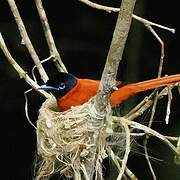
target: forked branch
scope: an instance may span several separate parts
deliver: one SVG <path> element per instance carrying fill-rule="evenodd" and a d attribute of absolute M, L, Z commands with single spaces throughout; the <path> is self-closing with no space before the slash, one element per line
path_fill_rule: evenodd
<path fill-rule="evenodd" d="M 48 80 L 48 77 L 46 72 L 43 67 L 39 58 L 32 44 L 28 35 L 24 24 L 22 20 L 19 12 L 14 0 L 7 0 L 8 2 L 15 19 L 16 23 L 18 26 L 19 31 L 23 41 L 25 44 L 35 64 L 36 65 L 42 80 L 45 82 Z"/>
<path fill-rule="evenodd" d="M 46 12 L 45 11 L 41 0 L 35 0 L 36 5 L 40 18 L 43 28 L 46 39 L 50 52 L 50 55 L 54 58 L 52 58 L 54 63 L 59 71 L 62 72 L 67 72 L 67 70 L 63 63 L 59 53 L 56 47 L 51 31 L 46 14 Z"/>
<path fill-rule="evenodd" d="M 17 72 L 19 74 L 20 78 L 22 78 L 34 89 L 47 98 L 51 96 L 46 92 L 42 90 L 39 89 L 39 85 L 31 79 L 28 75 L 20 66 L 14 59 L 11 55 L 7 47 L 1 34 L 0 32 L 0 47 L 2 50 L 9 63 L 10 63 Z"/>

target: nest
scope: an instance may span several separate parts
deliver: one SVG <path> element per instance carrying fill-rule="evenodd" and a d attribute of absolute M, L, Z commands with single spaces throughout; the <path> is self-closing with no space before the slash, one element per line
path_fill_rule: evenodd
<path fill-rule="evenodd" d="M 69 110 L 65 112 L 60 112 L 57 110 L 56 101 L 53 97 L 46 100 L 43 104 L 39 111 L 39 115 L 37 123 L 37 145 L 38 159 L 37 167 L 36 180 L 43 179 L 49 179 L 52 175 L 57 174 L 62 175 L 67 178 L 80 179 L 92 179 L 93 176 L 95 176 L 99 179 L 103 179 L 102 174 L 102 160 L 107 157 L 106 150 L 109 142 L 111 141 L 111 145 L 113 144 L 113 140 L 109 137 L 113 134 L 109 127 L 104 127 L 101 120 L 99 125 L 93 125 L 93 121 L 89 113 L 92 109 L 92 100 L 85 104 L 81 106 L 73 107 Z"/>

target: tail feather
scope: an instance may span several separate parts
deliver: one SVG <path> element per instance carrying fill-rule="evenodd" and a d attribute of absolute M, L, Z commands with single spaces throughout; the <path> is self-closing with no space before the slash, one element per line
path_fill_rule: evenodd
<path fill-rule="evenodd" d="M 116 106 L 127 99 L 131 96 L 137 94 L 137 93 L 161 87 L 174 84 L 178 82 L 180 82 L 180 74 L 176 74 L 178 75 L 165 76 L 165 77 L 149 80 L 137 83 L 130 84 L 123 87 L 122 87 L 113 93 L 110 98 L 110 102 L 112 106 Z"/>

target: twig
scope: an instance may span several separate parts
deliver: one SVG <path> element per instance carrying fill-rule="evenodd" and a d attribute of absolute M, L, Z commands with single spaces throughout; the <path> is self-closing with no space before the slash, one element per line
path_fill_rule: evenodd
<path fill-rule="evenodd" d="M 9 50 L 8 50 L 6 45 L 0 32 L 0 47 L 2 50 L 8 61 L 18 73 L 20 77 L 21 78 L 22 78 L 34 89 L 44 96 L 48 98 L 49 97 L 51 96 L 48 93 L 44 91 L 39 89 L 39 85 L 32 80 L 28 75 L 19 65 L 13 58 L 10 53 Z"/>
<path fill-rule="evenodd" d="M 144 143 L 144 147 L 145 157 L 147 161 L 150 171 L 154 180 L 155 180 L 157 179 L 154 171 L 149 158 L 147 147 L 147 141 L 149 137 L 146 133 L 146 137 L 143 142 Z M 151 127 L 153 122 L 154 117 L 157 104 L 158 100 L 158 92 L 156 92 L 156 95 L 154 101 L 151 101 L 153 105 L 152 108 L 150 119 L 149 124 L 148 122 L 148 127 Z"/>
<path fill-rule="evenodd" d="M 150 100 L 153 98 L 156 92 L 156 90 L 155 90 L 147 97 L 146 97 L 137 105 L 131 110 L 129 110 L 131 111 L 127 113 L 124 117 L 124 118 L 128 118 L 135 113 L 143 106 Z"/>
<path fill-rule="evenodd" d="M 167 139 L 173 141 L 178 141 L 179 137 L 166 136 L 163 136 Z"/>
<path fill-rule="evenodd" d="M 51 57 L 52 55 L 53 57 L 53 61 L 55 64 L 57 68 L 60 72 L 67 72 L 67 70 L 63 63 L 59 53 L 56 47 L 51 31 L 46 14 L 46 12 L 45 11 L 41 0 L 35 0 L 35 2 L 40 18 L 43 28 L 47 43 L 49 47 Z"/>
<path fill-rule="evenodd" d="M 161 77 L 163 64 L 164 60 L 164 43 L 157 33 L 155 31 L 150 24 L 146 24 L 147 29 L 150 31 L 160 44 L 161 46 L 160 61 L 158 73 L 158 78 Z"/>
<path fill-rule="evenodd" d="M 91 7 L 99 10 L 103 10 L 109 12 L 107 13 L 115 12 L 119 12 L 120 9 L 118 8 L 111 7 L 102 5 L 95 3 L 92 2 L 88 0 L 78 0 L 81 2 Z M 155 26 L 160 28 L 171 32 L 171 33 L 175 33 L 175 29 L 164 26 L 158 24 L 145 19 L 136 15 L 132 14 L 132 18 L 133 18 L 138 21 L 144 24 L 145 25 L 149 24 L 150 25 Z"/>
<path fill-rule="evenodd" d="M 109 156 L 116 166 L 119 171 L 120 171 L 121 167 L 120 169 L 120 164 L 118 160 L 120 158 L 114 154 L 113 150 L 109 147 L 107 147 L 108 156 Z"/>
<path fill-rule="evenodd" d="M 158 76 L 157 76 L 158 78 L 161 77 L 163 65 L 164 59 L 164 43 L 155 31 L 151 26 L 150 24 L 146 24 L 147 29 L 151 32 L 156 39 L 157 39 L 161 46 L 161 50 L 160 61 L 159 65 Z M 150 119 L 148 126 L 149 127 L 151 127 L 155 113 L 156 108 L 158 99 L 158 92 L 157 90 L 156 94 L 153 104 L 152 111 Z"/>
<path fill-rule="evenodd" d="M 151 163 L 149 157 L 147 147 L 147 136 L 146 139 L 144 141 L 144 147 L 145 157 L 147 161 L 149 168 L 153 178 L 153 180 L 157 180 L 156 176 Z"/>
<path fill-rule="evenodd" d="M 146 134 L 144 133 L 130 133 L 131 136 L 136 137 L 144 136 Z"/>
<path fill-rule="evenodd" d="M 88 0 L 78 0 L 81 2 L 91 7 L 99 10 L 103 10 L 109 12 L 107 13 L 115 12 L 119 12 L 120 9 L 118 8 L 111 7 L 107 6 L 99 5 L 101 4 L 94 3 Z"/>
<path fill-rule="evenodd" d="M 15 19 L 17 25 L 21 36 L 33 60 L 37 67 L 42 80 L 45 82 L 48 80 L 48 77 L 42 65 L 41 66 L 41 62 L 31 42 L 26 31 L 26 29 L 20 15 L 17 7 L 14 0 L 7 0 L 8 2 Z"/>
<path fill-rule="evenodd" d="M 134 111 L 133 109 L 134 112 L 127 116 L 126 114 L 124 117 L 125 118 L 131 120 L 133 120 L 142 115 L 148 108 L 152 106 L 153 102 L 152 98 L 154 94 L 155 93 L 152 93 L 149 98 L 146 98 L 141 102 L 140 103 L 137 110 L 136 106 L 135 109 L 136 110 L 138 111 Z M 168 91 L 167 93 L 167 88 L 164 88 L 158 95 L 158 97 L 159 99 L 166 95 L 167 95 Z"/>
<path fill-rule="evenodd" d="M 157 33 L 155 31 L 150 24 L 146 23 L 148 24 L 145 24 L 145 25 L 149 31 L 150 31 L 160 44 L 161 46 L 160 60 L 158 72 L 158 76 L 156 77 L 160 78 L 162 73 L 162 70 L 164 62 L 164 43 Z M 154 180 L 156 180 L 157 179 L 154 171 L 150 161 L 148 153 L 147 146 L 148 135 L 146 135 L 146 138 L 144 140 L 144 146 L 145 156 L 150 170 Z M 157 105 L 158 99 L 158 91 L 157 91 L 155 96 L 152 109 L 150 119 L 148 125 L 148 127 L 151 127 L 153 122 L 154 117 Z"/>
<path fill-rule="evenodd" d="M 86 169 L 84 163 L 81 163 L 81 169 L 85 178 L 85 180 L 90 180 L 88 176 L 87 170 Z"/>
<path fill-rule="evenodd" d="M 122 177 L 125 171 L 128 159 L 128 158 L 130 151 L 130 131 L 128 125 L 124 122 L 123 121 L 121 122 L 125 130 L 126 138 L 126 145 L 125 152 L 122 162 L 120 171 L 118 176 L 116 180 L 121 180 Z"/>
<path fill-rule="evenodd" d="M 173 98 L 171 90 L 172 90 L 172 87 L 170 86 L 166 87 L 168 88 L 168 99 L 166 112 L 165 123 L 168 124 L 169 122 L 169 118 L 171 110 L 170 111 L 172 99 Z"/>
<path fill-rule="evenodd" d="M 150 21 L 138 16 L 133 14 L 133 18 L 140 22 L 144 24 L 145 26 L 149 24 L 149 25 L 157 27 L 161 29 L 167 30 L 168 31 L 174 34 L 175 33 L 175 29 L 174 28 L 170 28 L 156 23 Z"/>
<path fill-rule="evenodd" d="M 120 164 L 122 164 L 122 160 L 120 160 L 120 158 L 116 155 L 114 154 L 113 150 L 109 147 L 107 147 L 107 151 L 109 156 L 114 163 L 117 168 L 119 171 L 120 172 L 121 171 L 121 167 Z M 126 167 L 125 166 L 125 171 L 127 175 L 128 175 L 131 180 L 137 180 L 137 177 Z"/>
<path fill-rule="evenodd" d="M 127 118 L 135 113 L 146 103 L 151 99 L 149 97 L 145 97 L 142 101 L 129 111 L 124 117 Z"/>
<path fill-rule="evenodd" d="M 138 178 L 132 173 L 134 172 L 129 171 L 131 170 L 126 167 L 126 171 L 125 171 L 128 176 L 131 180 L 138 180 Z"/>
<path fill-rule="evenodd" d="M 142 104 L 142 106 L 138 109 L 137 110 L 137 111 L 132 114 L 131 114 L 128 116 L 125 115 L 124 118 L 131 120 L 133 120 L 139 116 L 140 116 L 153 104 L 153 100 L 152 99 L 148 99 L 146 103 Z M 162 97 L 167 95 L 168 93 L 168 89 L 166 86 L 158 95 L 158 99 L 162 98 Z M 176 85 L 177 84 L 173 85 L 176 86 Z"/>
<path fill-rule="evenodd" d="M 122 58 L 122 56 L 126 41 L 129 31 L 131 23 L 132 15 L 134 8 L 136 0 L 122 0 L 121 5 L 116 25 L 113 35 L 112 41 L 110 47 L 107 58 L 103 73 L 101 79 L 99 89 L 96 97 L 94 106 L 98 113 L 98 114 L 102 114 L 106 115 L 107 111 L 107 106 L 109 102 L 109 97 L 115 84 L 115 81 L 118 68 L 120 62 Z"/>
<path fill-rule="evenodd" d="M 171 150 L 172 150 L 174 154 L 179 156 L 179 153 L 176 148 L 169 140 L 164 137 L 166 136 L 164 136 L 158 132 L 146 126 L 141 124 L 134 121 L 129 120 L 122 117 L 114 117 L 113 115 L 113 121 L 114 123 L 118 123 L 121 124 L 123 120 L 127 125 L 128 125 L 132 127 L 133 128 L 138 129 L 143 131 L 149 135 L 157 137 L 159 139 L 167 145 L 168 145 Z"/>
<path fill-rule="evenodd" d="M 152 107 L 150 106 L 154 103 L 153 102 L 150 98 L 146 103 L 141 106 L 137 111 L 130 115 L 129 116 L 129 117 L 124 116 L 126 117 L 124 118 L 128 118 L 129 120 L 133 120 L 140 116 L 150 107 Z"/>

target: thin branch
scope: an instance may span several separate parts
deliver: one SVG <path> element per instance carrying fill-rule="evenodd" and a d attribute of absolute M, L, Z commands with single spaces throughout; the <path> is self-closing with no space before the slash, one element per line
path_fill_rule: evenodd
<path fill-rule="evenodd" d="M 167 139 L 173 141 L 178 141 L 179 137 L 166 136 L 163 136 Z"/>
<path fill-rule="evenodd" d="M 161 46 L 160 60 L 158 74 L 158 78 L 161 77 L 163 65 L 164 59 L 164 53 L 165 55 L 164 50 L 164 43 L 157 33 L 155 31 L 150 24 L 146 24 L 147 29 L 150 31 L 160 44 Z"/>
<path fill-rule="evenodd" d="M 119 171 L 120 171 L 121 167 L 120 166 L 119 160 L 118 162 L 119 157 L 114 154 L 113 150 L 109 147 L 107 147 L 108 156 L 109 156 L 116 166 Z"/>
<path fill-rule="evenodd" d="M 168 31 L 174 34 L 175 33 L 175 29 L 174 28 L 170 28 L 156 23 L 150 21 L 138 16 L 133 14 L 133 18 L 138 21 L 142 23 L 146 26 L 149 24 L 149 25 L 157 27 L 161 29 L 167 30 Z"/>
<path fill-rule="evenodd" d="M 113 116 L 113 121 L 114 123 L 118 123 L 121 124 L 123 120 L 127 125 L 128 125 L 132 127 L 133 128 L 138 129 L 143 131 L 149 135 L 157 137 L 159 139 L 167 145 L 168 145 L 171 150 L 172 150 L 174 154 L 179 156 L 179 153 L 176 148 L 169 140 L 164 137 L 166 136 L 164 136 L 158 132 L 146 126 L 136 122 L 126 119 L 122 117 L 117 117 Z"/>
<path fill-rule="evenodd" d="M 132 173 L 134 172 L 130 172 L 132 171 L 126 167 L 126 171 L 125 171 L 128 176 L 130 179 L 131 180 L 138 180 L 138 178 Z"/>
<path fill-rule="evenodd" d="M 153 105 L 150 118 L 148 125 L 148 127 L 151 127 L 153 122 L 154 117 L 156 110 L 156 108 L 158 100 L 158 92 L 156 92 L 156 94 L 155 98 L 153 102 Z"/>
<path fill-rule="evenodd" d="M 152 99 L 149 99 L 146 103 L 142 104 L 142 106 L 135 112 L 127 117 L 128 116 L 124 116 L 130 120 L 133 120 L 142 115 L 147 109 L 151 107 L 153 103 Z"/>
<path fill-rule="evenodd" d="M 46 92 L 42 90 L 39 89 L 39 85 L 31 79 L 28 75 L 19 65 L 13 58 L 10 53 L 9 50 L 8 50 L 6 45 L 0 32 L 0 47 L 2 50 L 8 61 L 13 67 L 17 72 L 19 74 L 20 78 L 22 78 L 34 89 L 44 96 L 48 98 L 49 97 L 51 96 Z"/>
<path fill-rule="evenodd" d="M 17 7 L 14 0 L 7 0 L 8 2 L 15 19 L 17 25 L 21 36 L 33 60 L 37 67 L 42 80 L 45 82 L 48 80 L 48 77 L 45 71 L 37 54 L 30 40 L 26 31 L 26 29 L 20 15 Z"/>
<path fill-rule="evenodd" d="M 139 103 L 142 104 L 142 106 L 138 108 L 136 112 L 134 110 L 134 113 L 129 115 L 130 116 L 125 115 L 124 118 L 126 118 L 130 120 L 133 120 L 142 115 L 146 110 L 152 106 L 153 102 L 153 100 L 149 98 L 147 98 L 147 100 L 143 100 L 143 102 L 145 101 L 145 103 L 144 103 Z M 166 86 L 158 95 L 158 99 L 160 99 L 164 96 L 168 95 L 168 89 Z M 176 86 L 176 85 L 177 84 L 173 85 Z"/>
<path fill-rule="evenodd" d="M 124 116 L 124 118 L 128 118 L 135 113 L 149 101 L 152 100 L 152 99 L 155 95 L 156 91 L 155 89 L 148 97 L 146 97 L 137 105 Z"/>
<path fill-rule="evenodd" d="M 150 31 L 160 44 L 161 45 L 160 58 L 159 64 L 158 75 L 157 77 L 160 78 L 162 74 L 162 70 L 164 62 L 164 43 L 157 33 L 155 31 L 150 24 L 146 23 L 148 24 L 145 24 L 145 25 L 149 31 Z M 149 158 L 147 147 L 148 139 L 148 135 L 146 135 L 146 138 L 144 140 L 144 146 L 145 156 L 150 170 L 153 178 L 155 180 L 157 179 L 154 171 Z M 157 105 L 158 99 L 158 91 L 157 91 L 155 96 L 152 109 L 150 119 L 148 125 L 148 127 L 151 127 L 153 122 L 154 117 Z"/>
<path fill-rule="evenodd" d="M 88 0 L 78 0 L 81 2 L 91 7 L 99 10 L 103 10 L 109 12 L 107 13 L 115 12 L 119 12 L 120 8 L 116 8 L 107 6 L 99 5 L 101 4 L 94 3 Z"/>
<path fill-rule="evenodd" d="M 147 139 L 148 138 L 144 139 L 144 147 L 145 157 L 147 161 L 149 168 L 153 178 L 153 180 L 157 180 L 156 176 L 151 163 L 149 157 L 147 147 Z"/>
<path fill-rule="evenodd" d="M 60 72 L 67 72 L 67 70 L 63 63 L 59 53 L 56 47 L 51 31 L 46 14 L 46 12 L 45 11 L 41 0 L 35 0 L 35 2 L 40 18 L 43 28 L 47 43 L 49 47 L 51 57 L 52 55 L 53 57 L 53 61 L 55 64 L 57 68 Z"/>
<path fill-rule="evenodd" d="M 168 124 L 169 122 L 169 118 L 171 110 L 171 104 L 173 96 L 172 95 L 172 91 L 171 93 L 172 87 L 170 86 L 168 86 L 168 99 L 166 112 L 165 123 Z"/>
<path fill-rule="evenodd" d="M 118 8 L 111 7 L 102 5 L 95 3 L 92 2 L 88 0 L 78 0 L 81 2 L 91 7 L 96 9 L 105 11 L 109 13 L 114 12 L 119 12 L 120 9 Z M 144 24 L 145 25 L 149 24 L 150 25 L 155 26 L 160 28 L 171 32 L 171 33 L 175 33 L 175 29 L 164 26 L 158 24 L 145 19 L 136 15 L 132 14 L 132 18 L 133 18 L 138 21 Z"/>
<path fill-rule="evenodd" d="M 126 145 L 125 152 L 122 162 L 121 168 L 118 176 L 116 180 L 121 180 L 122 177 L 125 171 L 128 159 L 128 158 L 130 151 L 130 131 L 128 125 L 124 122 L 123 121 L 121 122 L 125 130 L 126 138 Z"/>

